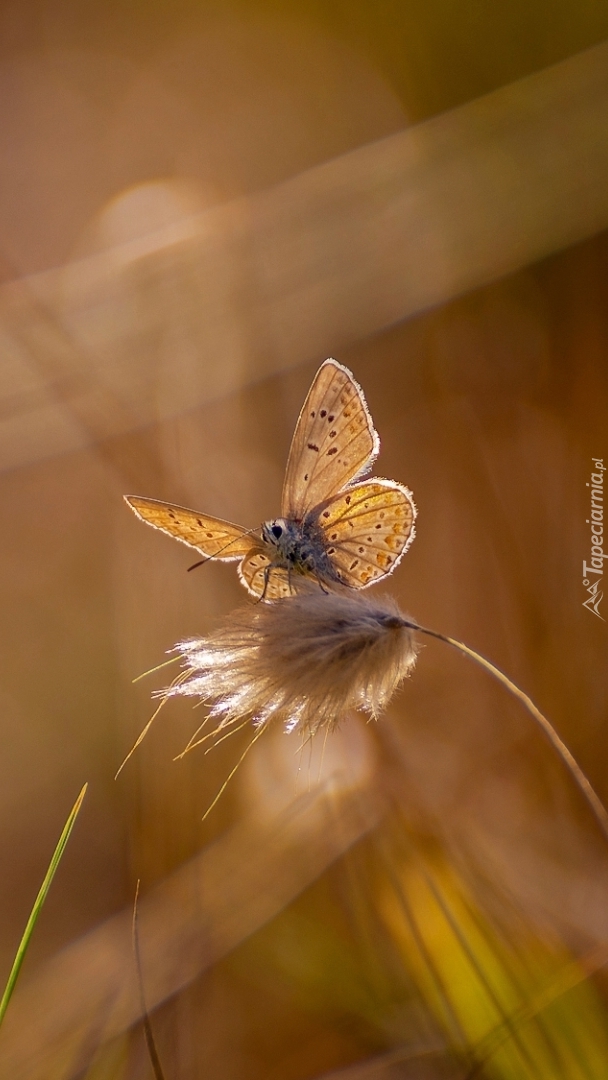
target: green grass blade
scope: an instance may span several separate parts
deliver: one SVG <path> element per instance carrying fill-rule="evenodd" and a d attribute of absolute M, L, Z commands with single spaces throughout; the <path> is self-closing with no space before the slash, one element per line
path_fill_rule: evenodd
<path fill-rule="evenodd" d="M 17 951 L 0 1003 L 0 1026 L 3 1021 L 9 1002 L 14 990 L 34 928 L 56 872 L 82 804 L 88 785 L 85 783 L 67 819 L 51 860 L 41 887 L 35 901 Z"/>

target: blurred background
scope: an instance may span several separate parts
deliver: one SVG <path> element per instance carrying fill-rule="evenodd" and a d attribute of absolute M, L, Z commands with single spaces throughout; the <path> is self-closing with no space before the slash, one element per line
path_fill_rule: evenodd
<path fill-rule="evenodd" d="M 189 551 L 136 521 L 121 496 L 137 494 L 184 504 L 253 528 L 279 512 L 282 476 L 296 418 L 317 366 L 330 354 L 351 368 L 363 387 L 383 445 L 376 472 L 408 484 L 420 508 L 416 541 L 386 589 L 421 623 L 468 642 L 508 672 L 550 718 L 606 801 L 606 610 L 583 609 L 592 457 L 608 460 L 608 205 L 604 169 L 608 132 L 608 9 L 589 0 L 492 4 L 286 0 L 6 3 L 1 7 L 0 390 L 2 681 L 0 784 L 0 963 L 6 973 L 61 826 L 84 780 L 88 797 L 41 919 L 0 1043 L 2 1076 L 148 1078 L 128 924 L 137 879 L 141 879 L 141 943 L 146 990 L 166 1079 L 305 1080 L 315 1077 L 608 1077 L 607 848 L 570 779 L 522 710 L 481 671 L 437 642 L 425 641 L 414 674 L 378 725 L 354 717 L 321 748 L 275 730 L 261 738 L 208 820 L 202 815 L 251 738 L 244 730 L 206 756 L 201 749 L 174 763 L 203 716 L 184 702 L 169 703 L 117 781 L 114 774 L 153 710 L 151 694 L 171 679 L 163 670 L 135 684 L 179 639 L 208 632 L 245 598 L 233 566 L 207 565 L 188 575 Z"/>

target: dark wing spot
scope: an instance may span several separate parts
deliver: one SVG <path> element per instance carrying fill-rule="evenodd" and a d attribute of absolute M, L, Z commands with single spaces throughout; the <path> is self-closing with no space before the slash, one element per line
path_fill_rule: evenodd
<path fill-rule="evenodd" d="M 365 549 L 363 546 L 360 546 L 358 549 L 359 553 L 362 554 L 364 553 Z"/>
<path fill-rule="evenodd" d="M 335 532 L 330 535 L 330 539 L 333 541 L 337 540 L 338 534 Z"/>
<path fill-rule="evenodd" d="M 336 436 L 337 432 L 335 430 L 331 430 L 333 431 L 330 431 L 329 436 L 330 438 L 334 438 Z"/>
<path fill-rule="evenodd" d="M 377 523 L 375 526 L 376 529 L 381 529 L 382 527 L 381 523 Z"/>
<path fill-rule="evenodd" d="M 334 446 L 328 450 L 327 455 L 327 456 L 331 456 L 337 453 L 338 452 L 338 448 Z"/>
<path fill-rule="evenodd" d="M 350 565 L 349 569 L 352 571 L 353 570 L 359 565 L 359 560 L 354 560 Z"/>
<path fill-rule="evenodd" d="M 316 413 L 313 409 L 310 414 L 311 418 L 314 419 L 316 415 Z"/>
<path fill-rule="evenodd" d="M 334 421 L 335 417 L 333 414 L 328 416 L 328 422 L 331 423 Z"/>
<path fill-rule="evenodd" d="M 308 481 L 309 477 L 309 475 L 307 472 L 304 476 L 304 480 L 305 482 Z"/>
<path fill-rule="evenodd" d="M 327 554 L 331 556 L 334 554 L 335 554 L 336 549 L 333 547 L 331 547 L 327 549 Z"/>
<path fill-rule="evenodd" d="M 327 410 L 323 409 L 320 412 L 320 417 L 324 419 L 327 414 Z"/>
<path fill-rule="evenodd" d="M 345 502 L 347 506 L 350 505 L 352 498 L 352 497 L 350 494 L 345 496 Z"/>
<path fill-rule="evenodd" d="M 308 448 L 312 450 L 312 451 L 319 452 L 319 447 L 316 445 L 312 443 L 308 443 Z"/>
<path fill-rule="evenodd" d="M 330 513 L 327 509 L 326 511 L 324 511 L 322 516 L 327 519 L 328 518 L 330 517 Z"/>

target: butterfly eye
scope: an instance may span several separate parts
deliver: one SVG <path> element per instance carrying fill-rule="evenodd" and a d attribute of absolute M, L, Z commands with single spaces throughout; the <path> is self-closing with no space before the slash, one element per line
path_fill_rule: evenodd
<path fill-rule="evenodd" d="M 278 539 L 282 536 L 283 529 L 279 524 L 275 524 L 270 528 L 275 538 Z"/>

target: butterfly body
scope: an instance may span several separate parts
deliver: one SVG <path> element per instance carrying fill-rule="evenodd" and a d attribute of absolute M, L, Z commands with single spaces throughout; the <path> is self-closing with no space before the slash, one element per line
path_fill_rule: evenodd
<path fill-rule="evenodd" d="M 205 558 L 239 562 L 239 578 L 251 595 L 269 602 L 293 594 L 298 588 L 298 579 L 308 577 L 329 588 L 341 585 L 361 590 L 391 573 L 413 540 L 416 509 L 411 493 L 404 485 L 376 477 L 361 479 L 371 468 L 379 449 L 379 441 L 361 389 L 348 369 L 329 358 L 318 370 L 297 422 L 286 469 L 280 517 L 264 523 L 258 533 L 183 507 L 128 495 L 125 500 L 140 519 L 199 551 Z"/>
<path fill-rule="evenodd" d="M 312 514 L 310 514 L 301 522 L 284 518 L 264 523 L 261 530 L 262 539 L 267 548 L 272 554 L 272 566 L 283 569 L 290 573 L 314 577 L 320 582 L 333 583 L 339 580 L 327 551 L 328 547 L 324 533 Z"/>

